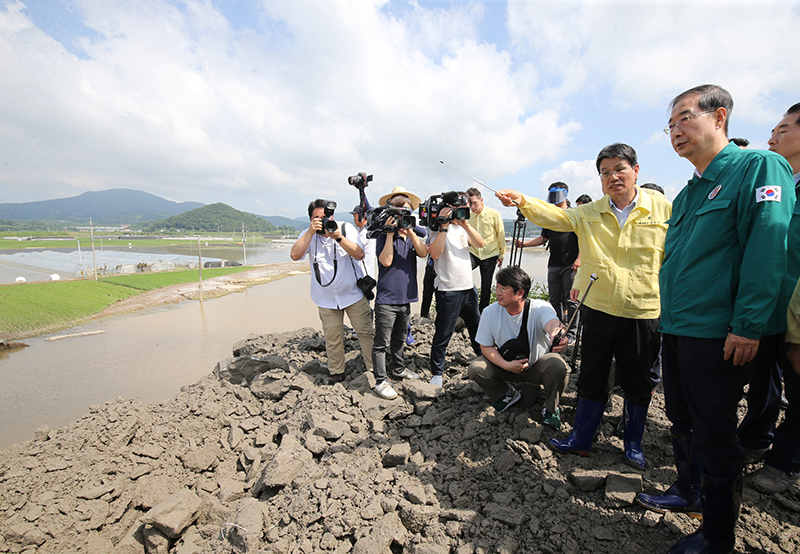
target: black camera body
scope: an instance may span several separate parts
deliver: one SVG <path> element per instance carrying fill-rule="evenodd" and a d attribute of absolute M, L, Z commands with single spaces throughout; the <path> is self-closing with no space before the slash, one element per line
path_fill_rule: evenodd
<path fill-rule="evenodd" d="M 324 215 L 321 219 L 322 227 L 317 233 L 322 235 L 334 232 L 338 229 L 338 225 L 334 219 L 334 212 L 337 206 L 336 202 L 332 201 L 325 201 L 325 205 L 323 207 L 324 211 Z"/>
<path fill-rule="evenodd" d="M 376 238 L 382 234 L 395 233 L 401 229 L 413 229 L 416 225 L 416 220 L 411 209 L 404 207 L 396 207 L 389 204 L 373 208 L 367 214 L 367 237 L 371 239 Z M 394 216 L 394 224 L 390 225 L 387 221 Z"/>
<path fill-rule="evenodd" d="M 353 186 L 360 190 L 362 190 L 367 187 L 369 182 L 373 181 L 373 175 L 368 175 L 364 172 L 361 172 L 353 176 L 348 176 L 348 183 Z"/>
<path fill-rule="evenodd" d="M 437 195 L 433 195 L 420 204 L 419 209 L 419 216 L 420 224 L 429 228 L 433 231 L 438 231 L 442 223 L 448 223 L 454 220 L 468 220 L 470 217 L 470 211 L 468 199 L 465 193 L 454 191 L 449 191 Z M 451 213 L 446 217 L 439 214 L 444 207 L 448 207 L 452 208 Z"/>
<path fill-rule="evenodd" d="M 372 277 L 368 275 L 364 275 L 364 276 L 356 280 L 357 287 L 362 291 L 365 297 L 369 300 L 374 300 L 374 294 L 373 289 L 377 286 L 377 281 Z"/>

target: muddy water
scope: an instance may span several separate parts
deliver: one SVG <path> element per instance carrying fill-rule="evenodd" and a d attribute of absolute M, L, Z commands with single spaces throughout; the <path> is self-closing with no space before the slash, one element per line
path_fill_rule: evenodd
<path fill-rule="evenodd" d="M 59 332 L 58 335 L 103 329 L 104 334 L 51 342 L 42 337 L 23 340 L 30 348 L 0 354 L 0 448 L 32 438 L 36 427 L 46 423 L 53 429 L 63 427 L 87 413 L 89 406 L 122 396 L 150 403 L 165 401 L 179 392 L 181 386 L 192 383 L 211 372 L 219 359 L 231 356 L 231 345 L 253 333 L 265 333 L 296 329 L 305 326 L 320 328 L 317 310 L 308 295 L 309 275 L 302 275 L 286 278 L 202 303 L 188 301 L 166 307 L 154 308 L 132 315 L 109 318 Z"/>
<path fill-rule="evenodd" d="M 23 340 L 30 348 L 0 354 L 0 448 L 33 438 L 35 429 L 44 423 L 55 429 L 65 426 L 86 414 L 90 406 L 121 396 L 138 399 L 146 403 L 162 402 L 176 395 L 182 386 L 190 384 L 211 372 L 220 359 L 230 356 L 233 344 L 253 333 L 259 334 L 292 330 L 306 326 L 321 329 L 316 308 L 309 297 L 310 275 L 300 275 L 249 288 L 245 291 L 201 303 L 192 301 L 144 310 L 131 315 L 108 318 L 59 332 L 57 335 L 103 330 L 102 334 L 52 342 L 45 341 L 46 336 Z M 537 281 L 546 282 L 546 254 L 526 253 L 521 266 Z M 419 275 L 421 280 L 425 263 L 421 260 Z M 481 280 L 476 269 L 473 273 L 476 284 Z M 418 303 L 412 306 L 412 313 L 419 313 Z"/>

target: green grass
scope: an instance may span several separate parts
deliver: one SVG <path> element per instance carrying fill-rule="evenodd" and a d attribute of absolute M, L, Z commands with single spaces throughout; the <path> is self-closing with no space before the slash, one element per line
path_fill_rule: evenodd
<path fill-rule="evenodd" d="M 118 301 L 143 292 L 173 285 L 198 281 L 198 272 L 193 270 L 180 271 L 127 275 L 104 278 L 97 281 L 88 279 L 7 285 L 0 285 L 0 335 L 29 335 L 41 334 L 74 325 L 103 310 Z M 253 268 L 239 267 L 203 269 L 203 279 L 240 272 Z"/>
<path fill-rule="evenodd" d="M 184 271 L 177 271 L 114 276 L 100 279 L 104 282 L 141 291 L 147 291 L 174 285 L 198 281 L 198 272 L 195 270 L 186 270 Z M 242 266 L 240 267 L 232 267 L 203 269 L 202 274 L 204 280 L 214 277 L 236 273 L 250 269 L 251 267 Z"/>
<path fill-rule="evenodd" d="M 0 334 L 22 333 L 39 329 L 56 329 L 85 318 L 101 311 L 115 302 L 139 293 L 134 289 L 117 286 L 112 284 L 87 280 L 66 281 L 22 284 L 0 286 Z"/>

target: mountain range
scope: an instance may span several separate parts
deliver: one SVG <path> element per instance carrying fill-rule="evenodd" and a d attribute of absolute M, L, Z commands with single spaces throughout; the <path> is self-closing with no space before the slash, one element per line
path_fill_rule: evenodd
<path fill-rule="evenodd" d="M 144 222 L 154 222 L 163 220 L 206 206 L 199 202 L 174 202 L 146 192 L 128 189 L 111 189 L 102 191 L 86 192 L 73 197 L 21 203 L 0 203 L 0 220 L 23 222 L 44 221 L 69 225 L 88 225 L 90 217 L 94 225 L 119 225 L 123 224 L 140 225 Z M 303 218 L 292 219 L 280 216 L 255 216 L 264 219 L 276 226 L 290 225 L 302 229 L 308 225 L 307 219 Z"/>

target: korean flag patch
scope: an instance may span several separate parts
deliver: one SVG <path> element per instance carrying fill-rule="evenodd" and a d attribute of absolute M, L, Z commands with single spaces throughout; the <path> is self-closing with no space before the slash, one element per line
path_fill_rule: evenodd
<path fill-rule="evenodd" d="M 759 188 L 755 190 L 756 198 L 756 203 L 767 201 L 772 201 L 781 202 L 781 186 L 765 186 Z"/>

